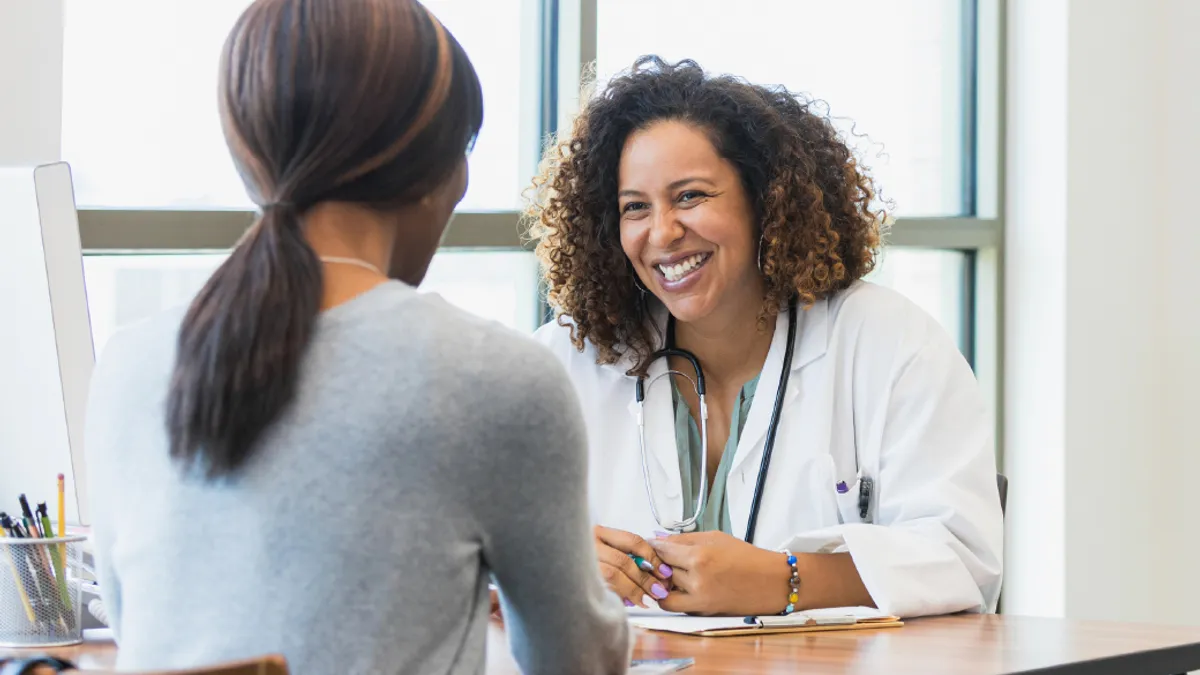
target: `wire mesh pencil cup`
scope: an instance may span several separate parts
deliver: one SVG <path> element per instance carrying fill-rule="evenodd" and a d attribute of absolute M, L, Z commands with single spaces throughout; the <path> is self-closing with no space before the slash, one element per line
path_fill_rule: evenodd
<path fill-rule="evenodd" d="M 0 538 L 0 647 L 48 647 L 72 645 L 82 642 L 81 573 L 83 569 L 82 553 L 85 536 L 76 535 L 59 538 Z"/>

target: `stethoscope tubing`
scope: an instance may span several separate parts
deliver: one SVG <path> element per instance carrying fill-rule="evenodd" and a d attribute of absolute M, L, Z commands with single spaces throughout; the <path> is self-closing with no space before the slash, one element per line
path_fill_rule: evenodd
<path fill-rule="evenodd" d="M 698 359 L 689 351 L 673 347 L 673 333 L 672 316 L 668 321 L 666 347 L 651 354 L 649 362 L 666 357 L 675 356 L 688 360 L 697 375 L 694 380 L 683 372 L 668 369 L 646 383 L 647 376 L 639 375 L 635 382 L 635 400 L 638 406 L 637 420 L 643 477 L 646 492 L 655 521 L 666 530 L 674 532 L 687 532 L 692 530 L 707 506 L 707 462 L 708 414 L 705 379 Z M 673 374 L 681 375 L 691 381 L 698 394 L 701 422 L 701 484 L 692 516 L 680 521 L 663 521 L 658 511 L 649 469 L 645 435 L 645 391 L 657 380 Z M 752 543 L 774 446 L 789 378 L 794 347 L 797 321 L 797 306 L 794 298 L 789 304 L 788 331 L 781 373 L 752 500 L 744 541 Z"/>

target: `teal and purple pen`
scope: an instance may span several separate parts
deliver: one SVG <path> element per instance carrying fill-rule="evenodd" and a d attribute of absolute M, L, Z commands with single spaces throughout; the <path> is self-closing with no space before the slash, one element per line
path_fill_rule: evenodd
<path fill-rule="evenodd" d="M 654 569 L 653 565 L 648 561 L 641 557 L 634 554 L 628 554 L 629 556 L 642 571 L 653 573 Z"/>

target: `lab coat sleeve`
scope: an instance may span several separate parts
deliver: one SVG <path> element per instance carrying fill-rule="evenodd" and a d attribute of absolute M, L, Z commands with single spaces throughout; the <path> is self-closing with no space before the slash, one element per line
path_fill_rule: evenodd
<path fill-rule="evenodd" d="M 850 523 L 794 536 L 789 546 L 793 551 L 816 552 L 848 551 L 873 601 L 882 610 L 905 618 L 965 611 L 994 612 L 1000 591 L 1002 571 L 1003 519 L 998 497 L 992 425 L 974 375 L 949 339 L 938 334 L 884 379 L 862 388 L 855 394 L 855 439 L 868 476 L 876 465 L 871 523 Z"/>

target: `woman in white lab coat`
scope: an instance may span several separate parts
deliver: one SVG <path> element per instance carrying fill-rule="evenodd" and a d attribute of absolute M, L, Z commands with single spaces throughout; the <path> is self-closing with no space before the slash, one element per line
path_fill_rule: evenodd
<path fill-rule="evenodd" d="M 783 91 L 707 75 L 693 62 L 669 64 L 648 56 L 585 103 L 569 134 L 550 149 L 529 215 L 551 302 L 559 316 L 535 335 L 563 362 L 578 392 L 590 439 L 589 491 L 598 559 L 610 588 L 630 604 L 698 614 L 769 615 L 817 607 L 871 605 L 901 616 L 994 610 L 1001 583 L 1002 517 L 996 484 L 992 424 L 972 372 L 942 327 L 898 293 L 861 280 L 875 266 L 884 214 L 876 209 L 874 185 L 832 126 L 809 102 Z M 669 369 L 697 379 L 684 355 L 652 356 L 667 344 L 695 356 L 706 380 L 707 445 L 696 385 L 682 376 L 653 379 Z M 640 375 L 645 376 L 643 466 L 635 389 Z"/>

